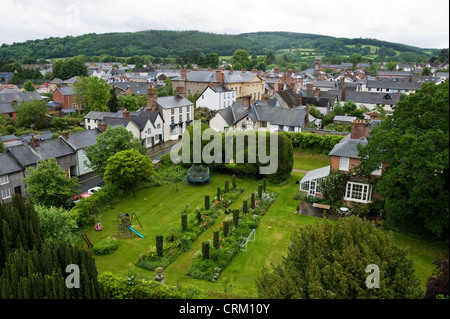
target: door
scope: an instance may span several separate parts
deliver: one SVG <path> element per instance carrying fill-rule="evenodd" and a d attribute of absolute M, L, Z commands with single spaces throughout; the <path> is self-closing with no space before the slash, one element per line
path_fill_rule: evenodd
<path fill-rule="evenodd" d="M 14 188 L 14 193 L 16 194 L 20 194 L 21 195 L 22 194 L 21 190 L 21 186 L 18 186 Z"/>
<path fill-rule="evenodd" d="M 316 190 L 316 181 L 314 180 L 310 182 L 310 186 L 309 195 L 315 196 Z"/>

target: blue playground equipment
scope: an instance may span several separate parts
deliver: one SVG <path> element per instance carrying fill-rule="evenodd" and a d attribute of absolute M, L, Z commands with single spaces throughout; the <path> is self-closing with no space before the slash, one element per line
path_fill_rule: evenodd
<path fill-rule="evenodd" d="M 200 165 L 193 165 L 189 168 L 190 169 L 186 168 L 187 174 L 187 182 L 195 185 L 200 184 L 204 185 L 204 183 L 208 183 L 210 179 L 210 170 L 208 166 Z"/>
<path fill-rule="evenodd" d="M 130 226 L 128 229 L 135 233 L 135 234 L 141 238 L 143 238 L 145 237 L 132 227 Z"/>

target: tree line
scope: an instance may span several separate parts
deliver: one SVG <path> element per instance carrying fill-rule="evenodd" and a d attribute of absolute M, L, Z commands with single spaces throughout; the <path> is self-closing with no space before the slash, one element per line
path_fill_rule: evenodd
<path fill-rule="evenodd" d="M 235 35 L 227 34 L 218 34 L 195 31 L 163 31 L 149 30 L 149 31 L 97 34 L 93 33 L 74 37 L 68 36 L 61 38 L 51 38 L 36 40 L 31 40 L 21 43 L 14 43 L 10 45 L 3 44 L 0 48 L 0 58 L 25 58 L 29 59 L 52 58 L 61 58 L 79 55 L 94 56 L 100 56 L 104 54 L 108 54 L 120 57 L 139 56 L 149 55 L 162 58 L 173 57 L 182 57 L 189 54 L 193 50 L 198 50 L 204 54 L 215 53 L 221 56 L 231 56 L 236 49 L 243 48 L 252 54 L 265 55 L 272 51 L 297 48 L 311 48 L 319 50 L 325 55 L 363 53 L 366 49 L 361 46 L 370 45 L 387 48 L 385 50 L 404 52 L 412 52 L 418 54 L 426 54 L 423 49 L 402 44 L 363 38 L 350 39 L 310 34 L 286 32 L 260 32 Z"/>

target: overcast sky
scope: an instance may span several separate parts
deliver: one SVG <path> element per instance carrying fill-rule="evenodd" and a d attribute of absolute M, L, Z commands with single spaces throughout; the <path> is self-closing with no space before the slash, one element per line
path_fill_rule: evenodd
<path fill-rule="evenodd" d="M 63 1 L 51 0 L 1 0 L 0 15 L 0 44 L 55 37 L 74 36 L 89 33 L 123 32 L 155 29 L 160 30 L 196 30 L 217 33 L 235 34 L 262 31 L 285 31 L 326 35 L 351 38 L 371 38 L 417 46 L 423 48 L 449 48 L 449 0 L 271 0 L 228 0 L 224 1 L 208 0 L 129 0 L 125 1 L 109 0 L 86 1 L 82 0 Z"/>

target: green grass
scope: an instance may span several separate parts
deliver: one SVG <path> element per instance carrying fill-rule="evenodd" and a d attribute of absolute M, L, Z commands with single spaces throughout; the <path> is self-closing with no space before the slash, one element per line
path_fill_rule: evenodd
<path fill-rule="evenodd" d="M 255 280 L 260 276 L 263 267 L 271 268 L 281 262 L 288 249 L 293 231 L 304 225 L 322 221 L 322 219 L 294 214 L 297 201 L 292 199 L 298 188 L 296 182 L 305 175 L 300 172 L 293 172 L 289 181 L 280 186 L 269 185 L 268 190 L 275 192 L 278 196 L 256 230 L 256 241 L 248 243 L 247 252 L 239 252 L 216 282 L 198 280 L 185 275 L 192 263 L 195 253 L 200 249 L 203 241 L 212 239 L 213 227 L 199 236 L 188 251 L 180 255 L 165 271 L 165 282 L 170 285 L 194 286 L 208 291 L 223 292 L 225 284 L 229 283 L 232 287 L 232 293 L 244 297 L 256 297 Z M 113 222 L 119 212 L 130 213 L 134 211 L 142 224 L 143 228 L 134 220 L 135 227 L 145 238 L 132 237 L 128 239 L 118 238 L 119 248 L 114 254 L 103 256 L 94 256 L 99 273 L 108 271 L 118 275 L 124 275 L 130 270 L 142 278 L 153 279 L 156 273 L 147 270 L 134 266 L 139 255 L 155 247 L 156 235 L 161 234 L 166 235 L 171 227 L 179 227 L 181 222 L 180 215 L 187 203 L 191 206 L 186 210 L 188 214 L 204 204 L 204 194 L 214 195 L 218 186 L 223 187 L 225 180 L 231 181 L 231 176 L 220 174 L 212 174 L 211 183 L 202 187 L 180 185 L 178 192 L 173 185 L 138 190 L 134 199 L 132 195 L 125 196 L 114 208 L 104 212 L 102 217 L 103 231 L 97 232 L 93 228 L 86 233 L 94 244 L 104 238 L 117 235 L 117 225 Z M 423 286 L 435 267 L 432 263 L 435 257 L 448 255 L 448 249 L 441 245 L 417 240 L 395 232 L 394 239 L 398 244 L 408 248 L 418 276 Z M 313 169 L 329 165 L 329 156 L 306 154 L 296 152 L 294 156 L 295 168 L 305 170 Z M 250 193 L 257 190 L 260 181 L 236 178 L 238 186 L 246 190 L 229 208 L 239 208 Z M 226 216 L 223 215 L 215 224 L 219 224 Z"/>
<path fill-rule="evenodd" d="M 330 157 L 326 155 L 304 153 L 295 151 L 297 152 L 294 152 L 294 163 L 293 168 L 295 169 L 306 170 L 311 170 L 323 167 L 330 165 Z"/>

